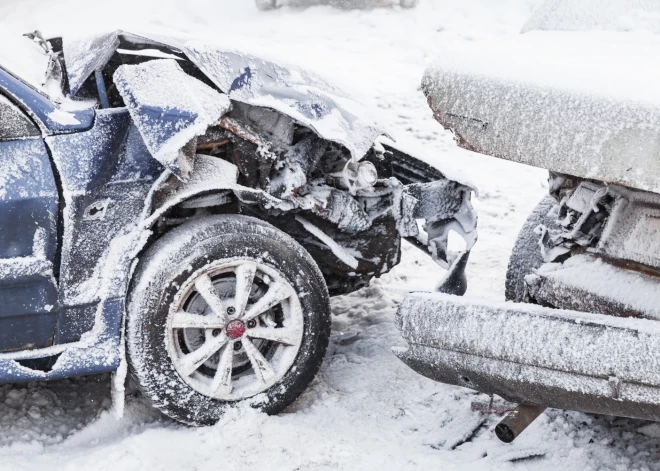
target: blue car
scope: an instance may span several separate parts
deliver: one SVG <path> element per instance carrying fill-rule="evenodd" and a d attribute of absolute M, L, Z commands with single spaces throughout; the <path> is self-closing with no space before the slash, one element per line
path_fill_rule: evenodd
<path fill-rule="evenodd" d="M 129 371 L 146 398 L 165 414 L 188 425 L 214 424 L 226 409 L 245 402 L 268 413 L 277 413 L 296 399 L 312 380 L 323 360 L 330 334 L 329 296 L 350 293 L 398 264 L 402 238 L 423 249 L 448 271 L 437 289 L 460 294 L 465 290 L 464 266 L 476 235 L 476 219 L 470 203 L 472 187 L 447 178 L 438 169 L 400 150 L 362 107 L 316 75 L 206 43 L 147 37 L 118 31 L 74 41 L 60 38 L 44 39 L 39 32 L 3 41 L 0 60 L 0 382 L 40 381 L 113 371 Z M 448 251 L 447 238 L 452 230 L 465 238 L 467 244 L 458 252 Z"/>

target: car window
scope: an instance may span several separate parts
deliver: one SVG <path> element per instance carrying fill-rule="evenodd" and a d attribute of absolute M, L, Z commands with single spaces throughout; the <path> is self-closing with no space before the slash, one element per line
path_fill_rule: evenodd
<path fill-rule="evenodd" d="M 5 97 L 0 94 L 0 141 L 12 140 L 29 137 L 39 136 L 40 132 L 34 124 L 21 110 Z"/>

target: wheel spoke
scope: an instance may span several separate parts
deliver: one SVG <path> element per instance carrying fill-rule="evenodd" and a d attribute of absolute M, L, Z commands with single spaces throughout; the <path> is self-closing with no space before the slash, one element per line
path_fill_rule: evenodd
<path fill-rule="evenodd" d="M 184 311 L 178 311 L 173 315 L 172 324 L 172 328 L 186 328 L 209 329 L 221 329 L 225 327 L 226 323 L 226 319 L 213 315 L 203 315 L 188 313 Z"/>
<path fill-rule="evenodd" d="M 233 343 L 227 343 L 224 348 L 220 356 L 219 362 L 217 367 L 217 371 L 212 382 L 211 389 L 215 395 L 226 395 L 232 392 L 232 371 L 234 350 Z"/>
<path fill-rule="evenodd" d="M 246 335 L 251 338 L 256 338 L 268 340 L 289 345 L 298 345 L 300 336 L 299 332 L 293 329 L 288 328 L 256 327 L 247 330 Z"/>
<path fill-rule="evenodd" d="M 218 336 L 209 338 L 201 347 L 188 354 L 181 359 L 178 370 L 182 375 L 187 376 L 191 375 L 226 343 L 228 339 L 224 332 Z"/>
<path fill-rule="evenodd" d="M 236 281 L 235 307 L 238 318 L 240 318 L 243 314 L 248 301 L 249 296 L 252 289 L 254 278 L 257 268 L 255 263 L 247 262 L 237 267 L 235 271 Z"/>
<path fill-rule="evenodd" d="M 264 357 L 249 339 L 243 337 L 243 346 L 246 353 L 256 375 L 262 383 L 266 383 L 273 379 L 276 375 L 276 374 L 268 362 Z"/>
<path fill-rule="evenodd" d="M 253 305 L 246 311 L 242 318 L 244 321 L 248 321 L 292 296 L 293 293 L 289 287 L 282 283 L 275 282 L 270 285 L 268 290 L 264 296 L 263 296 Z"/>
<path fill-rule="evenodd" d="M 195 287 L 199 293 L 211 309 L 215 315 L 223 319 L 226 324 L 228 321 L 228 317 L 224 306 L 213 285 L 212 281 L 208 275 L 204 274 L 195 281 Z"/>

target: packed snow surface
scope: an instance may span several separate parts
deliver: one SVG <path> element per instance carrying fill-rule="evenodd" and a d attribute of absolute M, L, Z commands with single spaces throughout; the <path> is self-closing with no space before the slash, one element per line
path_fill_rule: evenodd
<path fill-rule="evenodd" d="M 466 389 L 439 384 L 415 374 L 391 353 L 391 345 L 405 345 L 392 321 L 402 296 L 386 289 L 386 285 L 430 290 L 442 276 L 442 270 L 418 250 L 406 245 L 401 265 L 367 288 L 332 301 L 334 333 L 323 367 L 308 391 L 284 413 L 273 418 L 248 410 L 233 412 L 212 428 L 190 429 L 166 420 L 129 392 L 124 418 L 117 421 L 110 410 L 110 378 L 106 376 L 45 383 L 0 385 L 0 470 L 62 469 L 129 470 L 260 470 L 405 470 L 428 469 L 459 470 L 660 470 L 660 426 L 647 422 L 552 410 L 547 411 L 511 445 L 500 444 L 493 432 L 498 416 L 483 416 L 471 409 L 472 401 L 487 403 L 488 398 Z M 250 0 L 158 0 L 119 0 L 99 10 L 98 3 L 79 0 L 6 0 L 0 4 L 0 32 L 10 23 L 18 32 L 40 29 L 48 36 L 66 33 L 85 35 L 114 29 L 145 30 L 166 35 L 198 36 L 257 54 L 264 52 L 326 76 L 378 111 L 378 118 L 391 128 L 398 141 L 421 147 L 442 167 L 465 174 L 480 190 L 480 198 L 475 201 L 482 237 L 473 250 L 468 267 L 469 297 L 502 300 L 508 255 L 525 218 L 547 191 L 544 171 L 460 150 L 451 137 L 434 119 L 418 86 L 425 68 L 439 51 L 471 43 L 486 49 L 496 39 L 516 38 L 538 0 L 421 0 L 417 10 L 340 11 L 325 7 L 259 13 Z"/>

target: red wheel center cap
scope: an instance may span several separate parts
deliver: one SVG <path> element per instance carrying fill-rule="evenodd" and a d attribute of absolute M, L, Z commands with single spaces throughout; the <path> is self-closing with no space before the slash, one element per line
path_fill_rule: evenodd
<path fill-rule="evenodd" d="M 233 340 L 241 337 L 246 331 L 246 327 L 244 323 L 240 320 L 232 320 L 227 324 L 226 328 L 226 332 L 228 337 Z"/>

